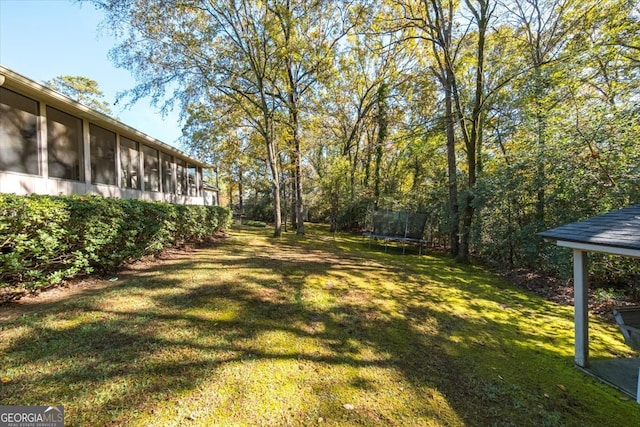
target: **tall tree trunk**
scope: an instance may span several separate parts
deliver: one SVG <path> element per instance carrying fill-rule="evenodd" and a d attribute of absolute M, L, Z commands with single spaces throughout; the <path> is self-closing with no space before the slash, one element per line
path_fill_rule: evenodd
<path fill-rule="evenodd" d="M 375 154 L 374 185 L 374 209 L 375 211 L 379 210 L 381 175 L 381 168 L 383 152 L 383 147 L 387 134 L 387 107 L 386 103 L 387 91 L 387 84 L 383 82 L 378 89 L 377 109 L 378 108 L 376 119 L 378 127 L 378 132 L 376 141 Z"/>
<path fill-rule="evenodd" d="M 453 0 L 449 0 L 445 2 L 434 0 L 425 1 L 422 4 L 424 8 L 425 18 L 423 30 L 427 33 L 431 46 L 436 65 L 433 69 L 443 91 L 445 103 L 446 144 L 448 181 L 449 209 L 448 227 L 449 231 L 450 255 L 455 258 L 458 254 L 460 244 L 459 235 L 460 218 L 458 196 L 455 123 L 456 119 L 454 112 L 454 93 L 456 89 L 454 69 L 454 63 L 455 49 L 453 45 L 453 17 L 456 6 Z"/>
<path fill-rule="evenodd" d="M 337 184 L 331 194 L 330 227 L 330 231 L 334 233 L 337 232 L 338 226 L 337 221 L 338 223 L 339 201 L 339 189 Z"/>
<path fill-rule="evenodd" d="M 288 92 L 287 96 L 289 115 L 289 123 L 291 134 L 293 153 L 293 196 L 294 202 L 296 235 L 305 235 L 303 212 L 304 206 L 303 202 L 302 181 L 302 170 L 301 166 L 302 160 L 299 117 L 299 101 L 298 86 L 293 69 L 293 60 L 289 55 L 286 61 L 288 85 Z M 289 44 L 289 32 L 288 27 L 284 27 L 286 31 L 287 44 Z"/>
<path fill-rule="evenodd" d="M 283 209 L 285 213 L 285 218 L 283 218 L 284 230 L 286 232 L 288 231 L 287 226 L 287 221 L 290 221 L 292 228 L 296 228 L 295 200 L 295 196 L 294 185 L 293 180 L 289 178 L 286 182 L 286 185 L 283 185 L 283 200 L 285 200 L 290 204 Z"/>
<path fill-rule="evenodd" d="M 280 237 L 282 233 L 282 224 L 280 188 L 279 172 L 277 155 L 272 138 L 267 137 L 265 141 L 269 160 L 269 165 L 272 177 L 272 188 L 274 203 L 274 237 Z"/>
<path fill-rule="evenodd" d="M 304 208 L 302 186 L 302 169 L 301 167 L 302 159 L 300 139 L 298 133 L 298 115 L 296 110 L 295 114 L 294 125 L 294 180 L 295 202 L 296 235 L 305 235 L 304 222 Z"/>
<path fill-rule="evenodd" d="M 448 181 L 449 205 L 449 228 L 450 254 L 454 257 L 458 256 L 459 248 L 459 207 L 458 200 L 457 169 L 455 147 L 455 119 L 453 109 L 453 80 L 452 71 L 446 69 L 444 78 L 445 108 L 446 134 L 447 139 L 446 143 L 447 157 Z"/>
<path fill-rule="evenodd" d="M 244 211 L 244 201 L 243 194 L 244 190 L 243 183 L 243 172 L 241 167 L 238 167 L 238 191 L 239 209 L 241 213 Z"/>
<path fill-rule="evenodd" d="M 536 178 L 535 178 L 537 190 L 536 199 L 536 219 L 539 229 L 543 229 L 545 218 L 545 188 L 546 182 L 545 159 L 545 148 L 546 116 L 543 110 L 542 99 L 544 95 L 543 79 L 541 65 L 537 63 L 534 69 L 535 88 L 536 128 L 537 151 L 536 166 Z"/>
<path fill-rule="evenodd" d="M 461 223 L 462 227 L 459 250 L 455 257 L 458 262 L 469 262 L 471 230 L 476 209 L 475 204 L 478 166 L 479 158 L 481 154 L 483 109 L 484 99 L 484 58 L 487 26 L 491 14 L 490 5 L 490 0 L 479 0 L 475 2 L 478 8 L 469 0 L 465 0 L 467 6 L 474 15 L 478 29 L 476 57 L 475 89 L 473 97 L 473 104 L 470 119 L 466 120 L 462 105 L 460 101 L 457 84 L 454 77 L 453 84 L 453 94 L 456 102 L 456 106 L 462 132 L 466 147 L 467 168 L 468 172 L 467 190 L 464 199 L 464 205 Z"/>

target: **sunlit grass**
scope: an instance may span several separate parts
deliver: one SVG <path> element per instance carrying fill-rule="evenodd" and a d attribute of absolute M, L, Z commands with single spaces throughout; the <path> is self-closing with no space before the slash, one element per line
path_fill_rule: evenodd
<path fill-rule="evenodd" d="M 173 260 L 121 272 L 117 281 L 54 302 L 14 309 L 0 324 L 0 403 L 7 405 L 64 404 L 67 425 L 271 425 L 532 425 L 639 425 L 640 408 L 610 388 L 591 379 L 573 367 L 573 309 L 551 303 L 513 287 L 478 266 L 462 267 L 439 255 L 403 254 L 400 248 L 371 247 L 357 236 L 329 234 L 323 227 L 309 226 L 305 238 L 289 234 L 274 240 L 267 229 L 241 229 L 215 247 L 189 252 Z M 593 357 L 631 356 L 613 325 L 593 318 L 591 350 Z"/>

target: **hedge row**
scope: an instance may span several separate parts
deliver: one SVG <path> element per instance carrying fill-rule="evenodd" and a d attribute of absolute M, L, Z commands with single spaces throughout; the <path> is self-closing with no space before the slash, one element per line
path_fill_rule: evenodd
<path fill-rule="evenodd" d="M 66 278 L 89 273 L 109 273 L 125 262 L 159 253 L 163 248 L 200 240 L 227 228 L 231 222 L 231 210 L 215 206 L 198 206 L 116 199 L 90 195 L 84 196 L 43 196 L 39 195 L 19 196 L 8 194 L 0 194 L 0 288 L 17 288 L 33 289 L 57 283 Z"/>

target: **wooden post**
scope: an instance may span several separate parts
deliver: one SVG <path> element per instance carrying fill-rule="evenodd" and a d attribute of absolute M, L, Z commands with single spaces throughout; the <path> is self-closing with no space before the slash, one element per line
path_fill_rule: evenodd
<path fill-rule="evenodd" d="M 578 366 L 586 368 L 589 366 L 588 319 L 588 287 L 589 289 L 588 278 L 589 270 L 587 253 L 578 249 L 573 249 L 574 275 L 574 305 L 575 315 L 574 319 L 575 333 L 575 362 Z"/>
<path fill-rule="evenodd" d="M 640 405 L 640 369 L 639 371 L 638 382 L 636 396 L 636 400 Z"/>

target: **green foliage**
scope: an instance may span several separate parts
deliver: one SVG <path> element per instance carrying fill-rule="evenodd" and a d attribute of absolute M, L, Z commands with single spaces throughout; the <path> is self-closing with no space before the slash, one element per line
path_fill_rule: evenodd
<path fill-rule="evenodd" d="M 107 115 L 111 115 L 112 113 L 109 103 L 103 100 L 104 94 L 99 88 L 98 82 L 87 77 L 81 76 L 61 75 L 43 83 L 52 89 L 61 93 L 78 102 Z"/>
<path fill-rule="evenodd" d="M 16 287 L 35 288 L 49 285 L 79 274 L 99 273 L 103 274 L 113 271 L 125 262 L 156 254 L 166 247 L 205 239 L 215 232 L 229 227 L 231 220 L 230 209 L 213 206 L 192 206 L 145 202 L 138 200 L 122 200 L 97 196 L 81 196 L 57 197 L 33 195 L 21 196 L 2 194 L 0 201 L 0 288 Z"/>
<path fill-rule="evenodd" d="M 360 200 L 356 199 L 346 204 L 338 217 L 338 228 L 342 230 L 359 231 L 367 227 L 367 216 L 369 205 L 366 200 Z"/>
<path fill-rule="evenodd" d="M 64 226 L 70 221 L 70 214 L 62 200 L 39 196 L 18 197 L 0 193 L 0 274 L 1 286 L 6 282 L 21 282 L 37 284 L 44 281 L 57 282 L 65 275 L 75 273 L 74 267 L 70 265 L 70 254 L 68 250 L 69 230 Z"/>
<path fill-rule="evenodd" d="M 253 196 L 245 202 L 243 207 L 244 209 L 244 214 L 247 219 L 266 222 L 273 222 L 273 199 L 267 194 Z"/>

